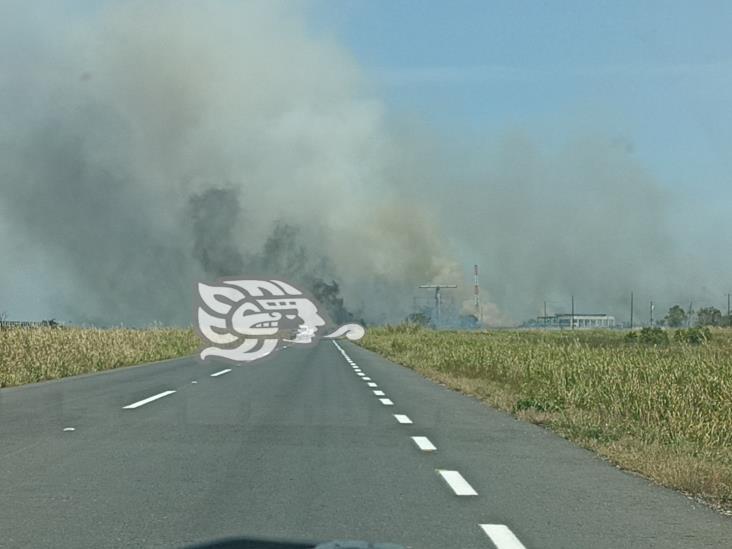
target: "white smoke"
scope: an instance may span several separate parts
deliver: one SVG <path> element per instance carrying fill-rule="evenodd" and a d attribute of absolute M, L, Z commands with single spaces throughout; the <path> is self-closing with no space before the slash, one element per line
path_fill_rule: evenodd
<path fill-rule="evenodd" d="M 559 154 L 548 155 L 523 135 L 507 135 L 491 146 L 471 143 L 462 150 L 417 125 L 395 126 L 366 75 L 345 48 L 308 30 L 306 5 L 272 1 L 237 3 L 174 1 L 107 3 L 97 10 L 65 9 L 57 3 L 7 2 L 0 7 L 0 250 L 0 312 L 110 323 L 191 322 L 195 281 L 267 268 L 338 282 L 347 307 L 370 321 L 399 321 L 411 311 L 417 284 L 432 282 L 458 283 L 455 303 L 470 302 L 472 264 L 480 263 L 485 316 L 504 322 L 537 314 L 544 299 L 565 300 L 574 292 L 583 306 L 621 314 L 628 291 L 635 290 L 682 297 L 694 275 L 672 242 L 666 218 L 668 198 L 627 148 L 608 138 L 579 138 Z M 258 273 L 280 278 L 283 272 Z"/>

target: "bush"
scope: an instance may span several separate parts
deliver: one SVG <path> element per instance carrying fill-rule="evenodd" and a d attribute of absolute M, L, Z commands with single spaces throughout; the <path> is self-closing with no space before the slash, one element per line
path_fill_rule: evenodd
<path fill-rule="evenodd" d="M 711 331 L 706 327 L 693 327 L 693 328 L 677 330 L 674 335 L 674 342 L 685 343 L 695 345 L 705 344 L 712 339 Z"/>
<path fill-rule="evenodd" d="M 638 342 L 643 344 L 656 345 L 665 345 L 669 343 L 669 338 L 666 331 L 657 327 L 650 328 L 648 327 L 644 327 L 638 332 L 629 332 L 626 336 L 626 340 L 630 342 Z"/>

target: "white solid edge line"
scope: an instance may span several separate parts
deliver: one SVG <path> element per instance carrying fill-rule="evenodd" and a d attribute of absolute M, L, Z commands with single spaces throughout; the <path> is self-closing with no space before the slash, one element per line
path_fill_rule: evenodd
<path fill-rule="evenodd" d="M 454 492 L 457 496 L 477 496 L 477 493 L 458 471 L 450 470 L 438 470 L 438 472 L 443 478 Z"/>
<path fill-rule="evenodd" d="M 390 406 L 388 405 L 393 405 L 393 402 L 388 398 L 381 398 L 379 399 L 382 404 L 385 405 Z"/>
<path fill-rule="evenodd" d="M 232 371 L 231 369 L 225 369 L 215 373 L 213 373 L 209 376 L 212 377 L 217 377 L 224 374 L 228 373 Z"/>
<path fill-rule="evenodd" d="M 367 385 L 372 388 L 378 387 L 378 385 L 376 383 L 372 382 L 368 382 Z"/>
<path fill-rule="evenodd" d="M 427 437 L 423 436 L 411 436 L 412 439 L 421 451 L 434 451 L 437 449 L 434 445 Z"/>
<path fill-rule="evenodd" d="M 394 418 L 401 424 L 411 424 L 413 423 L 411 419 L 406 415 L 402 414 L 394 414 Z"/>
<path fill-rule="evenodd" d="M 381 390 L 375 390 L 373 391 L 374 395 L 379 396 L 385 396 L 385 393 Z"/>
<path fill-rule="evenodd" d="M 507 526 L 499 524 L 480 524 L 480 526 L 498 549 L 526 549 L 524 546 Z"/>
<path fill-rule="evenodd" d="M 169 390 L 136 402 L 123 407 L 123 409 L 134 409 L 169 395 L 177 392 L 173 390 Z"/>

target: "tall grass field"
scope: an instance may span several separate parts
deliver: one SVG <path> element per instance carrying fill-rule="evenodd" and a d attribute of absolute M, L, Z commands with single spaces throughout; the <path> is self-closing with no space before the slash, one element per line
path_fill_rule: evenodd
<path fill-rule="evenodd" d="M 31 328 L 13 328 L 0 328 L 0 387 L 12 386 L 92 372 L 193 354 L 198 349 L 199 341 L 193 330 L 166 328 L 153 328 L 141 330 L 119 328 L 113 329 L 35 327 Z"/>
<path fill-rule="evenodd" d="M 643 341 L 615 331 L 544 331 L 444 332 L 407 325 L 369 329 L 360 344 L 396 362 L 526 420 L 546 426 L 562 436 L 596 452 L 625 469 L 635 471 L 663 485 L 683 491 L 714 506 L 729 515 L 732 511 L 732 330 L 717 329 L 705 338 L 670 337 L 659 341 Z"/>

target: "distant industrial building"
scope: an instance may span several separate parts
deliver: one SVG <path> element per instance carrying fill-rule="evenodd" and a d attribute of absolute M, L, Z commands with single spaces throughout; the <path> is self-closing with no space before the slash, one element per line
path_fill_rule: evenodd
<path fill-rule="evenodd" d="M 540 316 L 534 325 L 539 327 L 544 326 L 548 328 L 571 328 L 574 321 L 574 328 L 579 329 L 585 328 L 589 329 L 606 328 L 615 328 L 615 317 L 607 314 L 557 314 L 550 316 Z"/>

